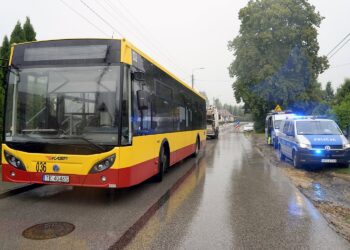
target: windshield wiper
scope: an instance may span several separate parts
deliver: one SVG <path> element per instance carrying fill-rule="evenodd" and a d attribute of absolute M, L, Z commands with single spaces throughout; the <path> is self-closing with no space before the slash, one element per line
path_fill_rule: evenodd
<path fill-rule="evenodd" d="M 58 137 L 56 138 L 63 139 L 79 139 L 84 141 L 91 145 L 92 145 L 96 148 L 97 148 L 103 152 L 105 151 L 105 148 L 93 142 L 82 136 L 63 136 L 65 135 Z"/>

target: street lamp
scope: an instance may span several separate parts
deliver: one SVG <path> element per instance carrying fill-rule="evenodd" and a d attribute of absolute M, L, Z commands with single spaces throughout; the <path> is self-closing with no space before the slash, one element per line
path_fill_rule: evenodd
<path fill-rule="evenodd" d="M 191 82 L 192 80 L 192 88 L 194 88 L 194 71 L 199 70 L 206 69 L 203 67 L 199 67 L 201 68 L 196 68 L 192 69 Z"/>

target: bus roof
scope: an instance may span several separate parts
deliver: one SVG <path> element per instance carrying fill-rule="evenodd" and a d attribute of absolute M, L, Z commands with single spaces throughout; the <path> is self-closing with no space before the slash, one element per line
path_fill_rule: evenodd
<path fill-rule="evenodd" d="M 140 50 L 130 42 L 127 40 L 123 38 L 124 39 L 102 38 L 70 38 L 66 39 L 56 39 L 26 42 L 14 44 L 12 45 L 11 50 L 9 61 L 9 64 L 11 64 L 12 60 L 14 46 L 18 45 L 36 43 L 42 42 L 70 40 L 85 40 L 89 39 L 100 40 L 117 40 L 121 41 L 121 62 L 127 63 L 131 65 L 132 63 L 132 49 L 150 62 L 164 72 L 180 83 L 184 86 L 189 90 L 196 94 L 200 97 L 205 100 L 205 97 L 203 96 L 197 91 L 193 89 L 186 83 L 174 74 L 172 73 L 160 64 L 158 63 L 145 53 Z"/>

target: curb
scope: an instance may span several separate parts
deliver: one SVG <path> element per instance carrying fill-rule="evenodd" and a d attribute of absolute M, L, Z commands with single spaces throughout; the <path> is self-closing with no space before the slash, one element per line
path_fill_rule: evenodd
<path fill-rule="evenodd" d="M 21 187 L 8 190 L 2 193 L 0 193 L 0 199 L 3 199 L 12 196 L 28 191 L 32 190 L 41 186 L 42 185 L 36 184 L 32 184 L 24 186 Z"/>

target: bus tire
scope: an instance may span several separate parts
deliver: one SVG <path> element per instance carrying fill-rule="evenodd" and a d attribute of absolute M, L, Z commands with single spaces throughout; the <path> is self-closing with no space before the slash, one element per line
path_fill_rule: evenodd
<path fill-rule="evenodd" d="M 197 136 L 196 142 L 195 151 L 192 155 L 193 158 L 194 156 L 194 158 L 198 156 L 200 148 L 200 144 L 199 139 Z"/>
<path fill-rule="evenodd" d="M 154 180 L 157 182 L 162 182 L 165 173 L 168 167 L 169 163 L 169 155 L 167 151 L 166 152 L 165 148 L 163 144 L 160 150 L 158 162 L 158 172 L 156 176 L 155 174 Z"/>

